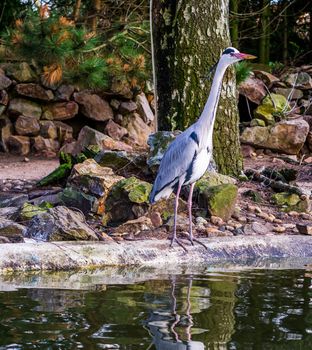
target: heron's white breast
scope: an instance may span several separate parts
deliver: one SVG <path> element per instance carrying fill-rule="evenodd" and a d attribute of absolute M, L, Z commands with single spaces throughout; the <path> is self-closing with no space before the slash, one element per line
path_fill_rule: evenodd
<path fill-rule="evenodd" d="M 201 150 L 203 151 L 198 153 L 194 161 L 192 169 L 192 173 L 190 179 L 185 184 L 185 185 L 190 184 L 196 181 L 202 177 L 206 171 L 208 167 L 211 157 L 211 152 L 208 152 L 206 148 Z"/>

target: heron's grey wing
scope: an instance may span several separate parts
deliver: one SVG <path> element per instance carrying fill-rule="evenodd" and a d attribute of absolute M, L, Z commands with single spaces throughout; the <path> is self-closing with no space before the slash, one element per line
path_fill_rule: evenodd
<path fill-rule="evenodd" d="M 156 179 L 154 183 L 153 188 L 151 194 L 151 202 L 154 198 L 160 191 L 169 186 L 173 187 L 182 176 L 186 176 L 187 171 L 192 166 L 192 162 L 199 148 L 198 141 L 196 134 L 194 133 L 181 134 L 172 142 L 162 158 Z"/>

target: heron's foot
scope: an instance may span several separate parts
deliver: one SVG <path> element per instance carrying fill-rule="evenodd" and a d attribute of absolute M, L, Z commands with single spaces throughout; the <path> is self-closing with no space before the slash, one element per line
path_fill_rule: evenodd
<path fill-rule="evenodd" d="M 181 247 L 182 247 L 185 252 L 188 252 L 187 248 L 186 248 L 182 242 L 177 238 L 176 237 L 172 237 L 171 240 L 170 248 L 171 247 L 172 247 L 174 242 L 175 242 Z"/>
<path fill-rule="evenodd" d="M 183 232 L 187 237 L 187 238 L 194 247 L 194 242 L 195 242 L 202 246 L 207 250 L 208 250 L 208 247 L 203 243 L 199 240 L 195 238 L 188 233 L 187 232 Z"/>

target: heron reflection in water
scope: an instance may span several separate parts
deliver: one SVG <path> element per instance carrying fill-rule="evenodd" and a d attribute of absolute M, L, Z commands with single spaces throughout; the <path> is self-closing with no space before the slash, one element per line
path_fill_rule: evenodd
<path fill-rule="evenodd" d="M 175 293 L 176 285 L 175 275 L 171 280 L 171 301 L 170 299 L 171 312 L 169 313 L 165 311 L 153 311 L 146 323 L 147 328 L 152 336 L 153 340 L 147 350 L 151 349 L 153 344 L 157 350 L 204 350 L 205 348 L 204 344 L 198 341 L 194 341 L 191 339 L 193 322 L 191 312 L 191 296 L 192 278 L 188 280 L 186 300 L 187 302 L 187 306 L 184 315 L 177 312 L 177 301 Z M 177 328 L 184 331 L 182 335 L 178 333 Z"/>

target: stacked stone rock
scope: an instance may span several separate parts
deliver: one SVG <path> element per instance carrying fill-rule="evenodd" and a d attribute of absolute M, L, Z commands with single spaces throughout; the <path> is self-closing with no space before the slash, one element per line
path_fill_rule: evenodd
<path fill-rule="evenodd" d="M 105 138 L 107 144 L 117 145 L 121 149 L 128 149 L 133 146 L 146 147 L 147 138 L 153 129 L 154 114 L 144 92 L 134 97 L 132 91 L 124 85 L 115 85 L 113 91 L 105 97 L 87 90 L 80 90 L 72 85 L 61 85 L 55 89 L 48 88 L 39 83 L 39 78 L 27 63 L 23 63 L 16 65 L 3 65 L 3 69 L 0 69 L 0 151 L 13 153 L 24 156 L 32 153 L 54 158 L 63 146 L 67 150 L 76 150 L 75 136 L 83 140 L 84 135 L 78 136 L 84 126 L 91 126 L 98 131 L 101 139 Z"/>
<path fill-rule="evenodd" d="M 248 144 L 258 148 L 265 148 L 284 153 L 296 155 L 300 152 L 305 153 L 312 152 L 312 65 L 306 65 L 301 67 L 291 69 L 284 73 L 278 78 L 269 73 L 263 71 L 255 70 L 252 76 L 239 86 L 239 91 L 242 96 L 246 97 L 253 109 L 251 117 L 250 127 L 245 128 L 241 136 L 242 143 Z"/>

